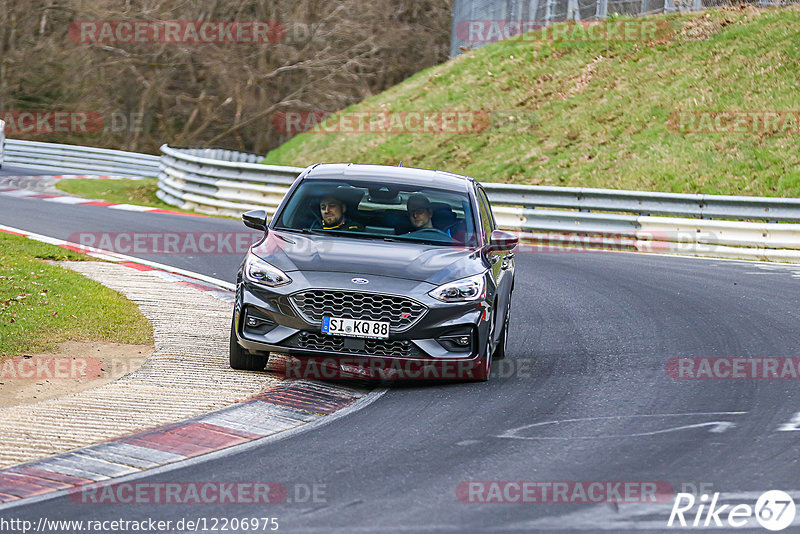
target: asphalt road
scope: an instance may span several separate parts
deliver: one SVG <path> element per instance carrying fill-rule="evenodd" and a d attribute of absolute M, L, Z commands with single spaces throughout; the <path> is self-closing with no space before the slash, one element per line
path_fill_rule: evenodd
<path fill-rule="evenodd" d="M 61 204 L 34 199 L 17 198 L 0 195 L 0 223 L 51 237 L 94 246 L 196 272 L 230 282 L 235 282 L 237 268 L 249 245 L 259 234 L 245 227 L 239 220 L 211 217 L 194 217 L 181 215 L 124 211 L 101 206 Z M 178 236 L 178 240 L 169 247 L 165 246 L 166 235 Z M 200 242 L 202 236 L 209 236 L 206 241 Z M 139 247 L 136 242 L 137 237 L 141 238 Z M 191 235 L 193 242 L 186 238 Z"/>
<path fill-rule="evenodd" d="M 4 163 L 0 169 L 0 176 L 28 176 L 51 175 L 55 174 L 52 171 L 38 170 L 26 167 L 11 166 L 11 165 Z"/>
<path fill-rule="evenodd" d="M 289 499 L 279 504 L 77 504 L 67 496 L 2 511 L 0 518 L 99 520 L 203 520 L 209 529 L 217 518 L 277 518 L 280 532 L 457 532 L 666 529 L 672 503 L 481 503 L 460 501 L 456 489 L 471 481 L 567 481 L 573 486 L 599 481 L 667 483 L 674 491 L 702 487 L 706 493 L 721 492 L 720 502 L 754 504 L 758 495 L 769 489 L 800 490 L 800 434 L 790 422 L 800 410 L 800 393 L 795 380 L 678 380 L 667 373 L 667 361 L 679 357 L 800 357 L 799 267 L 600 252 L 520 253 L 507 358 L 487 383 L 450 384 L 432 383 L 396 384 L 374 403 L 319 427 L 223 457 L 136 480 L 139 484 L 155 482 L 281 482 L 289 491 Z M 238 231 L 244 227 L 235 221 L 125 212 L 98 207 L 72 206 L 0 196 L 0 223 L 61 238 L 80 231 Z M 239 254 L 176 255 L 159 255 L 157 261 L 232 281 Z M 304 499 L 307 487 L 317 488 L 317 503 Z M 474 493 L 473 500 L 490 495 L 481 491 Z M 697 506 L 685 515 L 692 522 Z"/>

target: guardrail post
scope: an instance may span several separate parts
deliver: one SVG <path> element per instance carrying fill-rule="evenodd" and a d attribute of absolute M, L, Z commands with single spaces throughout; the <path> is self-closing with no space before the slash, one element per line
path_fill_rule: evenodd
<path fill-rule="evenodd" d="M 596 10 L 596 17 L 599 19 L 603 19 L 607 18 L 608 14 L 608 0 L 598 0 Z"/>
<path fill-rule="evenodd" d="M 580 13 L 578 4 L 578 0 L 568 0 L 567 15 L 567 20 L 573 20 L 580 21 Z"/>
<path fill-rule="evenodd" d="M 552 9 L 553 0 L 546 0 L 545 9 L 545 25 L 549 26 L 551 24 L 552 16 L 553 16 Z"/>

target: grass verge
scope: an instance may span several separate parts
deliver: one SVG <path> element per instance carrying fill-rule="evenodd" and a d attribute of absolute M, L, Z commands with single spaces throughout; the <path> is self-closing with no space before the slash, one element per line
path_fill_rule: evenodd
<path fill-rule="evenodd" d="M 153 344 L 152 326 L 135 304 L 120 294 L 80 274 L 47 262 L 46 260 L 87 260 L 86 256 L 53 245 L 37 242 L 21 236 L 0 233 L 0 359 L 18 355 L 23 352 L 41 352 L 53 350 L 58 342 L 70 340 L 93 340 L 134 344 Z"/>
<path fill-rule="evenodd" d="M 389 90 L 369 98 L 348 111 L 449 111 L 486 112 L 490 119 L 488 126 L 473 133 L 326 133 L 317 131 L 299 134 L 269 154 L 263 163 L 304 166 L 317 162 L 347 161 L 395 165 L 402 159 L 405 166 L 441 169 L 470 175 L 482 181 L 690 193 L 800 197 L 800 125 L 790 120 L 789 131 L 696 131 L 681 113 L 793 111 L 800 118 L 800 5 L 778 9 L 728 8 L 627 20 L 650 20 L 671 29 L 652 40 L 589 40 L 570 30 L 559 33 L 568 37 L 554 40 L 506 40 L 467 52 L 443 64 L 421 72 Z"/>
<path fill-rule="evenodd" d="M 113 203 L 140 205 L 185 213 L 197 214 L 200 213 L 192 210 L 182 209 L 166 203 L 159 199 L 156 195 L 158 179 L 150 179 L 69 179 L 61 180 L 56 183 L 56 188 L 67 193 L 87 198 L 97 199 Z"/>

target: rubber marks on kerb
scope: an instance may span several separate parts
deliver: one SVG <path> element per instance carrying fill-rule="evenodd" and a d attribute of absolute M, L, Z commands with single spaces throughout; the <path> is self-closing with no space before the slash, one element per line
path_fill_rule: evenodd
<path fill-rule="evenodd" d="M 288 380 L 256 396 L 254 400 L 276 404 L 300 410 L 326 415 L 333 413 L 351 404 L 354 400 L 348 391 L 318 383 L 292 381 Z"/>
<path fill-rule="evenodd" d="M 369 393 L 369 389 L 346 383 L 329 384 L 300 380 L 286 380 L 244 402 L 184 421 L 154 428 L 108 441 L 0 470 L 0 505 L 44 494 L 119 477 L 187 459 L 259 439 L 312 422 L 349 406 Z M 209 292 L 215 297 L 231 301 L 234 295 L 231 291 L 204 285 L 198 280 L 131 261 L 110 258 L 122 265 L 139 270 L 151 270 L 172 282 Z M 8 227 L 0 227 L 0 232 L 28 237 L 67 248 L 73 247 L 69 242 L 19 231 Z M 281 360 L 276 357 L 272 371 L 280 375 Z"/>
<path fill-rule="evenodd" d="M 98 444 L 0 470 L 0 504 L 114 478 L 198 456 L 258 439 L 311 422 L 348 406 L 365 395 L 366 391 L 298 380 L 283 382 L 247 401 L 182 422 L 166 425 Z"/>

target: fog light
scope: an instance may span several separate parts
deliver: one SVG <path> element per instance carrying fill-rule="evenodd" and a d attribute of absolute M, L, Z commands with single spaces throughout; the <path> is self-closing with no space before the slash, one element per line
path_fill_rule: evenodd
<path fill-rule="evenodd" d="M 248 309 L 245 317 L 244 322 L 245 326 L 251 328 L 256 328 L 268 326 L 273 326 L 276 324 L 271 319 L 255 314 L 252 310 Z"/>
<path fill-rule="evenodd" d="M 437 340 L 440 345 L 448 351 L 461 353 L 470 352 L 473 348 L 473 335 L 469 333 L 465 333 L 453 333 L 448 335 L 440 336 Z"/>

